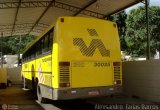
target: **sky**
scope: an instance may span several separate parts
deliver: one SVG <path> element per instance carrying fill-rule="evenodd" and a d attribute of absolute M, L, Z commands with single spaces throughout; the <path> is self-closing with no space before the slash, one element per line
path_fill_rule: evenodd
<path fill-rule="evenodd" d="M 145 3 L 140 3 L 138 4 L 126 9 L 126 13 L 127 13 L 131 12 L 129 11 L 136 8 L 140 6 L 143 6 L 144 4 Z M 150 6 L 160 6 L 160 0 L 150 0 Z"/>

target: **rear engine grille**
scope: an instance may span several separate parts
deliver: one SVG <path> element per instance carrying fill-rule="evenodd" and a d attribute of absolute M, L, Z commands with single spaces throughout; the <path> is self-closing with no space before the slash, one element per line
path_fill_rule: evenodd
<path fill-rule="evenodd" d="M 60 87 L 69 87 L 70 85 L 70 62 L 59 62 L 59 78 L 60 82 L 59 83 Z"/>
<path fill-rule="evenodd" d="M 69 66 L 60 66 L 59 69 L 60 67 L 59 71 L 60 75 L 60 82 L 69 82 L 70 78 L 69 71 Z"/>
<path fill-rule="evenodd" d="M 121 75 L 120 72 L 121 74 L 120 70 L 121 70 L 120 66 L 114 66 L 114 80 L 120 80 L 121 79 Z"/>

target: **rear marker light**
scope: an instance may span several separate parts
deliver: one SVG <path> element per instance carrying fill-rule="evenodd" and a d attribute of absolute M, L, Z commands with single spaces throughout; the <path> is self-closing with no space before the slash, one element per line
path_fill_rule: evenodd
<path fill-rule="evenodd" d="M 114 22 L 113 27 L 117 28 L 116 27 L 116 24 Z"/>
<path fill-rule="evenodd" d="M 78 92 L 75 90 L 70 91 L 72 90 L 67 90 L 65 91 L 64 92 L 64 93 L 69 94 L 76 94 Z"/>
<path fill-rule="evenodd" d="M 109 88 L 110 91 L 113 91 L 115 89 L 113 88 Z"/>
<path fill-rule="evenodd" d="M 77 91 L 71 91 L 72 95 L 73 94 L 77 93 Z"/>
<path fill-rule="evenodd" d="M 59 19 L 62 21 L 60 22 L 64 22 L 64 18 Z"/>

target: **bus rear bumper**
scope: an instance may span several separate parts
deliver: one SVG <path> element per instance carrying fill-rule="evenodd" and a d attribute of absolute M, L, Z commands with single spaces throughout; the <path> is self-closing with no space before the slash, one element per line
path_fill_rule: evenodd
<path fill-rule="evenodd" d="M 98 87 L 82 88 L 68 88 L 54 89 L 53 92 L 53 100 L 65 100 L 74 99 L 87 98 L 92 97 L 107 96 L 121 93 L 122 91 L 122 87 L 120 86 L 108 86 L 106 87 Z"/>

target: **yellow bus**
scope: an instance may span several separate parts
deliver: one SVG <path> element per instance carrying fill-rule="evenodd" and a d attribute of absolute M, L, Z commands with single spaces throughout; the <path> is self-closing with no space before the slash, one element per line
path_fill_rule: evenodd
<path fill-rule="evenodd" d="M 60 17 L 54 25 L 52 25 L 43 33 L 29 46 L 25 50 L 23 54 L 22 61 L 22 76 L 25 81 L 26 86 L 36 91 L 39 102 L 44 102 L 46 99 L 59 100 L 64 100 L 82 98 L 102 96 L 110 95 L 119 92 L 122 85 L 122 69 L 119 38 L 117 29 L 117 25 L 113 22 L 94 18 L 72 17 Z"/>

